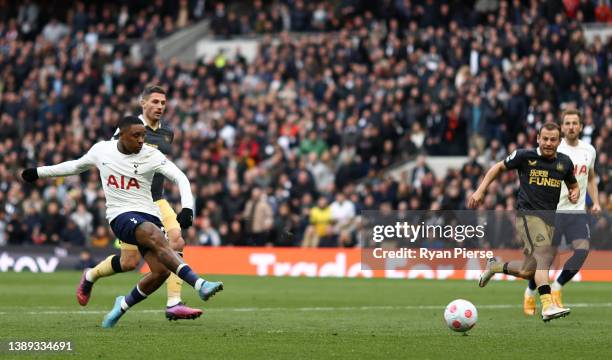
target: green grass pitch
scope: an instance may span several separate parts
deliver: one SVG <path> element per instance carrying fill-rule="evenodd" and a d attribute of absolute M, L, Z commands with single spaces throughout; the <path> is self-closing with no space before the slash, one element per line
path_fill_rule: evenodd
<path fill-rule="evenodd" d="M 189 285 L 183 287 L 183 298 L 189 305 L 205 308 L 205 314 L 199 319 L 170 322 L 164 318 L 165 287 L 129 311 L 113 329 L 101 329 L 103 315 L 112 307 L 114 297 L 128 293 L 140 275 L 133 273 L 119 275 L 97 282 L 89 306 L 81 309 L 73 294 L 81 273 L 61 272 L 52 274 L 0 273 L 0 338 L 4 344 L 0 358 L 143 359 L 419 359 L 515 359 L 520 358 L 549 359 L 612 358 L 612 283 L 572 283 L 566 287 L 564 298 L 570 307 L 574 305 L 570 316 L 546 324 L 537 318 L 526 318 L 522 313 L 521 305 L 524 282 L 492 282 L 484 289 L 479 289 L 475 281 L 450 281 L 363 279 L 333 279 L 214 276 L 209 278 L 226 282 L 225 290 L 206 303 L 201 302 Z M 444 325 L 442 313 L 446 304 L 456 298 L 469 299 L 479 310 L 478 325 L 466 336 L 452 332 Z M 5 343 L 10 340 L 34 340 L 73 341 L 72 353 L 8 353 Z"/>

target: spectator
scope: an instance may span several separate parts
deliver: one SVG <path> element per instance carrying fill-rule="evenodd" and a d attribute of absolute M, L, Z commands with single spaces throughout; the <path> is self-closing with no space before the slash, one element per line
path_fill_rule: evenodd
<path fill-rule="evenodd" d="M 254 187 L 251 193 L 251 197 L 247 202 L 243 213 L 243 217 L 247 231 L 248 241 L 249 245 L 262 246 L 266 244 L 269 240 L 269 233 L 272 228 L 274 219 L 272 211 L 267 199 L 267 195 L 258 187 Z"/>
<path fill-rule="evenodd" d="M 416 167 L 412 170 L 411 181 L 412 186 L 416 188 L 420 188 L 423 184 L 423 180 L 424 180 L 433 173 L 425 161 L 425 156 L 419 155 L 416 160 Z"/>
<path fill-rule="evenodd" d="M 8 244 L 15 245 L 20 245 L 24 243 L 26 239 L 27 233 L 27 229 L 26 225 L 22 222 L 20 217 L 16 214 L 13 214 L 8 223 L 7 228 L 7 238 Z"/>
<path fill-rule="evenodd" d="M 315 180 L 316 184 L 316 188 L 318 192 L 327 193 L 334 183 L 333 161 L 331 160 L 331 156 L 329 152 L 325 150 L 319 158 L 316 153 L 310 153 L 309 157 L 309 161 L 307 165 L 307 169 L 313 176 Z"/>
<path fill-rule="evenodd" d="M 491 142 L 489 147 L 485 151 L 483 155 L 483 160 L 486 165 L 489 166 L 502 160 L 508 155 L 504 148 L 503 148 L 498 140 L 494 138 Z"/>
<path fill-rule="evenodd" d="M 478 155 L 478 151 L 474 148 L 470 148 L 468 156 L 468 161 L 462 166 L 461 173 L 462 178 L 467 179 L 472 183 L 470 184 L 476 184 L 481 176 L 484 174 L 484 169 L 477 159 Z"/>
<path fill-rule="evenodd" d="M 229 191 L 225 197 L 223 203 L 223 218 L 230 220 L 236 219 L 244 207 L 245 202 L 240 191 L 240 186 L 236 183 L 232 183 L 229 187 Z"/>
<path fill-rule="evenodd" d="M 220 35 L 227 36 L 229 35 L 228 31 L 229 27 L 227 15 L 225 9 L 225 4 L 222 2 L 218 2 L 215 6 L 215 11 L 213 17 L 211 21 L 211 29 L 214 29 L 216 35 Z"/>
<path fill-rule="evenodd" d="M 85 246 L 85 237 L 80 229 L 72 219 L 68 219 L 66 224 L 64 228 L 60 232 L 60 237 L 61 241 L 68 244 L 68 246 Z M 54 241 L 53 236 L 52 237 L 52 241 Z"/>
<path fill-rule="evenodd" d="M 612 23 L 612 11 L 609 4 L 606 4 L 605 0 L 599 0 L 597 6 L 594 11 L 596 22 L 608 23 L 608 24 Z"/>
<path fill-rule="evenodd" d="M 84 269 L 93 268 L 97 263 L 88 250 L 82 250 L 79 256 L 79 261 L 75 267 L 75 270 L 83 271 Z"/>
<path fill-rule="evenodd" d="M 230 245 L 243 246 L 248 245 L 246 236 L 245 235 L 240 221 L 234 219 L 229 225 L 228 230 L 226 234 L 221 234 L 223 237 L 221 242 L 225 245 Z"/>
<path fill-rule="evenodd" d="M 334 225 L 334 233 L 338 235 L 342 239 L 340 243 L 348 241 L 351 237 L 352 232 L 354 231 L 356 215 L 355 207 L 352 201 L 346 198 L 345 194 L 341 191 L 336 194 L 335 201 L 331 203 L 330 207 L 331 215 L 331 219 Z"/>
<path fill-rule="evenodd" d="M 298 232 L 298 223 L 299 217 L 291 212 L 289 204 L 284 202 L 279 205 L 278 214 L 275 218 L 274 225 L 274 236 L 275 240 L 274 245 L 279 246 L 295 246 L 299 245 L 299 239 L 297 238 Z"/>
<path fill-rule="evenodd" d="M 319 157 L 327 150 L 327 146 L 321 137 L 317 135 L 316 131 L 310 131 L 307 138 L 302 141 L 300 145 L 300 151 L 302 156 L 306 156 L 313 152 L 317 154 Z"/>
<path fill-rule="evenodd" d="M 201 225 L 199 226 L 200 230 L 198 236 L 198 245 L 213 246 L 221 246 L 221 238 L 218 231 L 212 227 L 210 219 L 205 216 L 201 221 Z"/>
<path fill-rule="evenodd" d="M 106 226 L 101 225 L 96 228 L 95 233 L 91 236 L 90 245 L 94 248 L 108 248 L 111 243 L 112 239 Z"/>
<path fill-rule="evenodd" d="M 291 30 L 300 32 L 301 31 L 305 31 L 309 30 L 310 14 L 306 9 L 303 0 L 295 1 L 293 9 L 291 9 Z"/>
<path fill-rule="evenodd" d="M 33 40 L 33 36 L 38 29 L 39 23 L 40 7 L 31 0 L 26 0 L 19 6 L 17 20 L 20 26 L 20 31 L 25 39 Z"/>
<path fill-rule="evenodd" d="M 306 230 L 302 244 L 302 247 L 318 247 L 320 242 L 323 241 L 326 243 L 330 242 L 332 218 L 332 212 L 330 207 L 327 202 L 327 200 L 323 195 L 317 199 L 317 205 L 310 210 L 310 216 L 309 214 L 310 223 Z"/>
<path fill-rule="evenodd" d="M 61 234 L 66 226 L 66 218 L 63 214 L 59 213 L 59 205 L 56 201 L 52 201 L 47 205 L 46 212 L 42 218 L 41 231 L 44 237 L 44 244 L 49 245 L 59 245 L 61 238 Z"/>
<path fill-rule="evenodd" d="M 69 31 L 67 26 L 59 21 L 55 18 L 52 18 L 50 22 L 44 27 L 43 31 L 43 35 L 46 40 L 56 45 L 64 36 L 68 35 Z"/>
<path fill-rule="evenodd" d="M 87 210 L 83 203 L 79 203 L 77 206 L 76 211 L 72 213 L 69 217 L 79 228 L 82 233 L 86 236 L 92 235 L 93 230 L 93 226 L 92 222 L 93 220 L 93 216 Z"/>
<path fill-rule="evenodd" d="M 479 153 L 482 153 L 485 149 L 487 137 L 487 130 L 488 124 L 492 122 L 493 112 L 487 101 L 480 96 L 474 94 L 471 98 L 471 106 L 467 109 L 467 113 L 469 144 L 472 147 L 477 149 Z"/>

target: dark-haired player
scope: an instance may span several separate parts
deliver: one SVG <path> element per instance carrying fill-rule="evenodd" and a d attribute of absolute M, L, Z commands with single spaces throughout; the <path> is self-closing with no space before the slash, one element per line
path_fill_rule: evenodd
<path fill-rule="evenodd" d="M 151 273 L 145 274 L 131 292 L 126 296 L 117 296 L 113 309 L 105 316 L 102 326 L 106 328 L 113 327 L 126 311 L 159 288 L 172 272 L 187 282 L 197 290 L 201 298 L 206 301 L 217 292 L 223 289 L 223 283 L 207 281 L 197 276 L 191 269 L 170 247 L 162 230 L 161 215 L 159 208 L 153 201 L 151 187 L 155 174 L 161 174 L 176 183 L 180 189 L 182 209 L 176 219 L 182 228 L 191 227 L 193 220 L 193 199 L 189 181 L 183 172 L 162 153 L 153 147 L 144 144 L 146 129 L 138 117 L 129 116 L 122 119 L 119 125 L 120 132 L 118 140 L 103 141 L 95 144 L 86 154 L 77 160 L 68 161 L 55 165 L 23 170 L 22 177 L 25 181 L 32 182 L 38 179 L 80 174 L 93 166 L 98 167 L 106 200 L 106 216 L 114 233 L 125 242 L 136 246 L 151 269 Z"/>
<path fill-rule="evenodd" d="M 145 143 L 156 148 L 166 155 L 170 154 L 174 135 L 173 130 L 161 121 L 166 107 L 166 92 L 161 86 L 146 86 L 141 96 L 140 102 L 142 109 L 142 113 L 139 117 L 146 130 Z M 139 265 L 141 258 L 136 246 L 121 240 L 121 256 L 111 255 L 93 268 L 85 270 L 77 289 L 77 300 L 83 307 L 88 303 L 93 285 L 98 279 L 119 273 L 133 270 Z M 176 214 L 168 202 L 163 198 L 164 178 L 161 174 L 155 174 L 151 189 L 152 196 L 161 213 L 161 219 L 168 237 L 170 247 L 182 257 L 185 243 L 181 233 L 181 229 L 176 219 Z M 186 306 L 181 300 L 181 294 L 182 280 L 172 273 L 167 281 L 167 297 L 166 316 L 169 320 L 192 319 L 199 317 L 202 313 L 201 309 L 196 309 Z"/>
<path fill-rule="evenodd" d="M 558 307 L 552 300 L 550 286 L 548 282 L 548 273 L 555 252 L 552 246 L 552 239 L 554 227 L 554 215 L 561 192 L 561 183 L 565 182 L 569 190 L 568 198 L 571 202 L 576 203 L 579 196 L 579 188 L 573 173 L 573 163 L 569 157 L 557 152 L 561 135 L 559 126 L 553 123 L 545 123 L 538 133 L 538 148 L 534 150 L 518 150 L 509 155 L 505 160 L 494 165 L 487 173 L 481 184 L 468 201 L 468 208 L 476 208 L 483 200 L 487 187 L 502 171 L 516 169 L 519 175 L 520 187 L 518 198 L 518 214 L 516 224 L 517 230 L 524 244 L 525 260 L 501 263 L 492 258 L 488 260 L 486 269 L 480 276 L 479 286 L 484 287 L 495 273 L 504 273 L 527 279 L 534 278 L 542 305 L 542 320 L 547 321 L 569 314 L 570 309 Z"/>
<path fill-rule="evenodd" d="M 586 193 L 588 192 L 593 202 L 592 212 L 597 215 L 601 210 L 599 202 L 594 165 L 597 151 L 591 145 L 580 140 L 579 136 L 582 129 L 581 113 L 573 109 L 564 111 L 561 117 L 561 129 L 563 137 L 557 151 L 570 157 L 574 165 L 574 175 L 577 179 L 580 190 L 580 196 L 577 203 L 570 202 L 567 198 L 568 189 L 563 183 L 560 198 L 557 208 L 553 244 L 558 245 L 564 236 L 567 243 L 572 245 L 574 252 L 564 265 L 563 270 L 551 286 L 552 299 L 559 307 L 563 307 L 561 291 L 563 286 L 573 278 L 583 265 L 588 255 L 590 235 L 586 210 Z M 523 306 L 524 314 L 531 316 L 535 314 L 536 307 L 535 294 L 536 284 L 532 279 L 525 291 Z"/>

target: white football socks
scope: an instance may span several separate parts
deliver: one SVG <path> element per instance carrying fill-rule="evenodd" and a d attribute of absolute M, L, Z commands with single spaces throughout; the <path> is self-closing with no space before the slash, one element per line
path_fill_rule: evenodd
<path fill-rule="evenodd" d="M 194 288 L 198 291 L 200 290 L 202 286 L 205 281 L 203 279 L 199 278 L 196 282 Z"/>
<path fill-rule="evenodd" d="M 93 269 L 89 269 L 85 274 L 85 279 L 90 282 L 95 282 L 95 279 L 93 277 Z"/>

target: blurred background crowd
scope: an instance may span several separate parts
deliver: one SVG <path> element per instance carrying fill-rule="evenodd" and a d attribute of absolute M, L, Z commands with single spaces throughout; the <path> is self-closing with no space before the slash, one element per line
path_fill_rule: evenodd
<path fill-rule="evenodd" d="M 358 246 L 357 215 L 363 210 L 465 209 L 465 202 L 488 167 L 516 149 L 536 146 L 536 130 L 546 121 L 557 121 L 562 108 L 575 107 L 584 113 L 583 139 L 597 149 L 596 170 L 603 214 L 592 226 L 594 248 L 608 248 L 612 221 L 612 159 L 612 37 L 586 40 L 582 23 L 612 23 L 609 1 L 491 1 L 386 0 L 209 2 L 197 0 L 66 2 L 65 6 L 50 6 L 44 1 L 28 1 L 0 3 L 0 244 L 28 244 L 106 248 L 115 242 L 104 217 L 104 198 L 95 169 L 74 177 L 23 184 L 17 175 L 23 167 L 48 165 L 77 158 L 99 140 L 110 139 L 121 116 L 139 112 L 138 96 L 146 84 L 160 84 L 168 90 L 168 106 L 163 120 L 176 131 L 171 159 L 190 177 L 195 198 L 196 225 L 184 233 L 190 245 L 322 246 Z M 211 31 L 219 38 L 260 36 L 261 42 L 254 61 L 224 53 L 192 64 L 160 60 L 155 41 L 200 20 L 209 20 Z M 516 173 L 508 172 L 492 185 L 482 209 L 514 211 L 518 186 Z M 466 163 L 438 177 L 428 164 L 428 156 L 468 156 Z M 393 179 L 385 174 L 408 160 L 416 160 L 414 169 Z M 171 203 L 178 204 L 178 189 L 167 181 L 165 194 Z"/>

